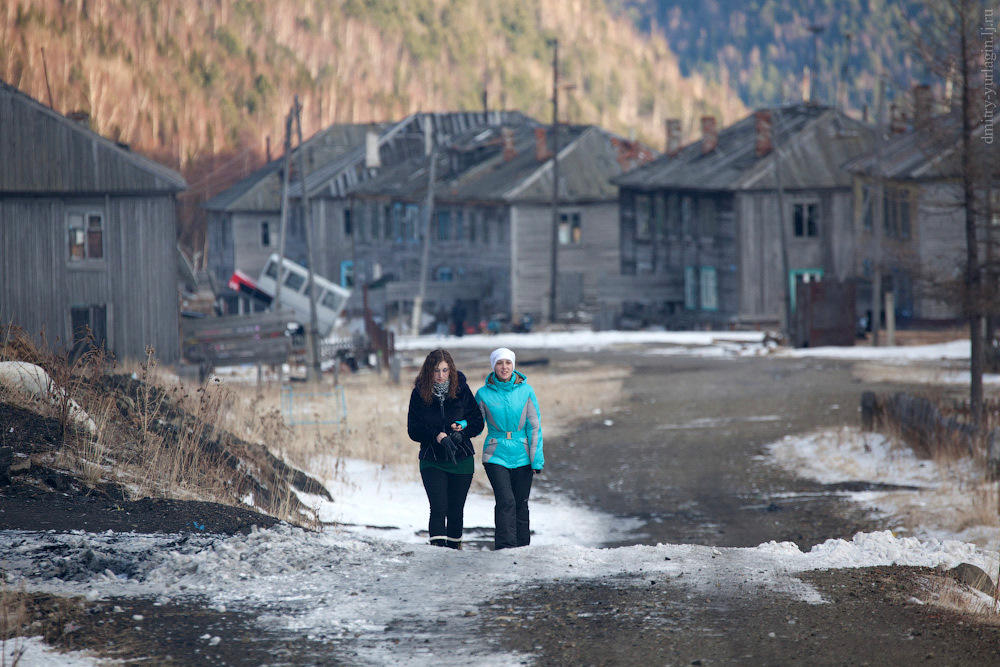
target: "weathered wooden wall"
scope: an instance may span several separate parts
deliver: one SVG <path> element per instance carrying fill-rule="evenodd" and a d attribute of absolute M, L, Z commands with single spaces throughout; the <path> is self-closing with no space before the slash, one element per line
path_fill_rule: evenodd
<path fill-rule="evenodd" d="M 4 253 L 0 268 L 0 316 L 6 323 L 12 320 L 30 334 L 37 335 L 43 330 L 50 345 L 57 339 L 66 347 L 73 340 L 70 313 L 73 306 L 106 305 L 108 345 L 118 359 L 142 359 L 147 345 L 153 346 L 161 363 L 175 363 L 179 357 L 177 289 L 175 202 L 173 196 L 147 197 L 106 197 L 101 199 L 69 200 L 57 198 L 0 197 L 0 248 Z M 89 204 L 105 213 L 104 259 L 70 263 L 68 255 L 66 208 L 78 204 Z"/>

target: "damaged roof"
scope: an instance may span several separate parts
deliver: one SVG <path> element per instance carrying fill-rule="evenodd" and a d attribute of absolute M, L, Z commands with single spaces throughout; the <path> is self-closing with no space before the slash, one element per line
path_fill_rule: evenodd
<path fill-rule="evenodd" d="M 481 127 L 458 136 L 445 148 L 435 153 L 435 198 L 440 200 L 505 202 L 552 201 L 552 170 L 550 128 L 529 120 L 515 125 Z M 619 190 L 610 179 L 657 157 L 655 151 L 594 126 L 584 125 L 559 126 L 559 176 L 563 185 L 559 200 L 564 203 L 615 200 Z M 407 201 L 421 201 L 426 197 L 429 161 L 425 155 L 381 171 L 378 176 L 355 188 L 351 195 L 392 198 Z"/>

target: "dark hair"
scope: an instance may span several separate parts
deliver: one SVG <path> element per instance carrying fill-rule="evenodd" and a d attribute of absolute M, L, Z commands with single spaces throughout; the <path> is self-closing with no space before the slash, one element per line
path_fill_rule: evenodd
<path fill-rule="evenodd" d="M 431 403 L 433 395 L 433 374 L 436 367 L 443 361 L 449 365 L 449 387 L 448 394 L 449 398 L 455 398 L 458 386 L 458 376 L 456 367 L 452 357 L 448 351 L 439 348 L 429 353 L 425 359 L 422 368 L 415 380 L 414 384 L 425 403 Z"/>

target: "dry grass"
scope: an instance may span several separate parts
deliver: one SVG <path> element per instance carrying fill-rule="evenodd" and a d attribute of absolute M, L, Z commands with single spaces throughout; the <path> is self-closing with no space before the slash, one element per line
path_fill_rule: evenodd
<path fill-rule="evenodd" d="M 346 374 L 340 378 L 348 417 L 344 425 L 286 426 L 280 412 L 280 391 L 276 384 L 263 385 L 259 390 L 256 385 L 227 383 L 233 395 L 229 410 L 222 417 L 221 425 L 239 436 L 265 445 L 288 462 L 327 481 L 337 479 L 347 458 L 373 462 L 388 473 L 402 479 L 416 479 L 418 475 L 417 457 L 418 445 L 409 439 L 406 429 L 407 410 L 413 380 L 419 368 L 404 369 L 402 383 L 394 384 L 384 375 L 369 373 Z M 586 361 L 552 367 L 531 367 L 525 371 L 539 399 L 546 446 L 551 451 L 575 420 L 591 415 L 596 409 L 606 409 L 618 401 L 627 370 Z M 478 465 L 473 484 L 488 490 L 489 483 Z M 321 418 L 332 418 L 339 406 L 331 399 L 326 414 L 317 414 Z M 323 385 L 317 391 L 333 391 L 331 385 Z M 475 392 L 482 383 L 472 380 L 472 387 Z M 480 435 L 474 440 L 480 448 L 483 440 Z"/>
<path fill-rule="evenodd" d="M 6 579 L 6 573 L 0 572 L 0 578 L 4 579 L 0 585 L 0 667 L 14 667 L 19 664 L 24 652 L 23 644 L 29 619 L 23 586 L 20 591 L 10 591 Z"/>

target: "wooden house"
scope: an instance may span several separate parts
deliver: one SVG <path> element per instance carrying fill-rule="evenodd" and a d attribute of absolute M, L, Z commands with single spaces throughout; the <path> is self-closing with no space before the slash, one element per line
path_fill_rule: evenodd
<path fill-rule="evenodd" d="M 958 151 L 960 126 L 955 117 L 939 117 L 929 122 L 920 121 L 909 132 L 896 132 L 876 151 L 846 163 L 845 168 L 854 178 L 854 216 L 860 239 L 858 259 L 861 289 L 858 294 L 863 303 L 871 305 L 873 270 L 878 264 L 882 271 L 880 282 L 883 293 L 892 291 L 895 319 L 902 324 L 951 324 L 962 317 L 961 299 L 956 298 L 955 284 L 967 255 L 961 174 Z M 993 189 L 990 211 L 1000 211 L 1000 195 Z M 1000 214 L 988 227 L 991 232 L 1000 221 Z"/>
<path fill-rule="evenodd" d="M 455 134 L 486 123 L 488 119 L 507 118 L 512 112 L 415 113 L 397 122 L 362 124 L 336 124 L 317 133 L 293 150 L 288 189 L 289 204 L 284 256 L 304 266 L 310 264 L 310 249 L 306 244 L 306 230 L 302 223 L 302 180 L 299 173 L 299 152 L 304 150 L 305 190 L 309 198 L 314 269 L 317 273 L 346 287 L 353 286 L 352 219 L 340 203 L 349 189 L 377 174 L 384 168 L 411 157 L 424 154 L 428 143 L 440 142 Z M 208 221 L 208 267 L 219 292 L 225 293 L 224 286 L 235 269 L 254 277 L 259 275 L 271 253 L 278 252 L 282 199 L 284 158 L 278 158 L 204 204 Z M 233 298 L 230 310 L 251 307 Z M 360 303 L 360 294 L 351 299 L 356 308 Z"/>
<path fill-rule="evenodd" d="M 0 322 L 17 324 L 32 336 L 44 332 L 46 342 L 67 349 L 86 345 L 87 330 L 120 360 L 145 358 L 147 346 L 155 348 L 157 358 L 164 363 L 175 363 L 179 357 L 178 305 L 176 252 L 177 226 L 176 195 L 187 186 L 180 175 L 92 132 L 81 123 L 61 115 L 0 81 Z"/>
<path fill-rule="evenodd" d="M 617 188 L 610 179 L 655 157 L 654 152 L 594 126 L 560 126 L 558 206 L 553 207 L 553 144 L 546 128 L 527 118 L 521 122 L 483 126 L 457 136 L 434 154 L 434 184 L 425 293 L 425 312 L 448 312 L 458 302 L 471 322 L 496 317 L 517 321 L 526 316 L 547 319 L 550 308 L 554 224 L 558 226 L 556 305 L 559 318 L 596 308 L 600 282 L 619 272 Z M 422 233 L 427 209 L 431 158 L 424 156 L 406 161 L 351 190 L 344 204 L 352 222 L 355 277 L 384 286 L 381 296 L 385 317 L 402 316 L 406 322 L 419 289 L 422 260 Z"/>
<path fill-rule="evenodd" d="M 778 327 L 785 321 L 786 294 L 791 294 L 793 312 L 796 283 L 818 280 L 852 281 L 856 276 L 857 239 L 853 229 L 851 176 L 840 167 L 846 162 L 873 150 L 874 135 L 872 128 L 831 108 L 808 104 L 758 111 L 719 132 L 712 117 L 702 117 L 702 139 L 683 148 L 676 147 L 676 125 L 668 128 L 668 152 L 660 159 L 620 177 L 621 235 L 620 258 L 622 281 L 608 283 L 601 297 L 608 308 L 630 317 L 673 327 Z"/>

